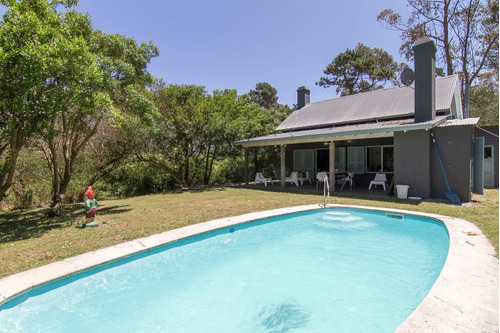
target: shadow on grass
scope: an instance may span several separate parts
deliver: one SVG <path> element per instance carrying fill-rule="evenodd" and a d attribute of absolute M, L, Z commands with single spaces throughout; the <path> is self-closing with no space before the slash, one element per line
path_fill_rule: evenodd
<path fill-rule="evenodd" d="M 379 190 L 370 190 L 372 191 L 361 189 L 343 189 L 341 190 L 337 188 L 333 191 L 330 191 L 330 197 L 327 203 L 334 203 L 335 198 L 352 199 L 355 205 L 356 200 L 361 200 L 377 202 L 383 202 L 399 204 L 404 204 L 417 206 L 423 201 L 421 200 L 399 199 L 391 195 L 385 193 L 385 191 Z M 284 188 L 277 186 L 270 186 L 246 185 L 240 185 L 233 188 L 241 188 L 258 191 L 264 191 L 280 193 L 289 193 L 305 195 L 310 195 L 323 196 L 323 189 L 316 189 L 314 185 L 304 185 L 299 187 L 293 186 L 288 186 Z M 440 201 L 436 201 L 437 204 Z"/>
<path fill-rule="evenodd" d="M 84 221 L 84 209 L 81 203 L 79 204 L 72 204 L 63 206 L 61 215 L 57 216 L 50 216 L 50 208 L 46 208 L 31 210 L 18 210 L 10 212 L 0 213 L 0 242 L 3 243 L 41 237 L 52 230 L 66 228 L 81 225 Z M 104 206 L 98 209 L 98 215 L 111 215 L 126 212 L 133 209 L 126 206 Z"/>
<path fill-rule="evenodd" d="M 167 191 L 168 192 L 164 192 L 164 194 L 173 194 L 192 193 L 212 192 L 214 191 L 225 191 L 227 187 L 227 186 L 220 185 L 222 186 L 208 185 L 205 185 L 201 186 L 191 187 L 179 189 Z"/>

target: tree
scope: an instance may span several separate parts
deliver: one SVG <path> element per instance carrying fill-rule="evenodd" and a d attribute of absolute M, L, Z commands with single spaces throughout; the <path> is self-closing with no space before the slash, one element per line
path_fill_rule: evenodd
<path fill-rule="evenodd" d="M 202 150 L 198 139 L 200 134 L 205 131 L 204 124 L 207 120 L 203 114 L 206 93 L 204 87 L 192 85 L 171 85 L 166 87 L 162 84 L 153 90 L 153 99 L 158 110 L 158 115 L 153 126 L 149 128 L 141 128 L 141 133 L 137 133 L 136 149 L 139 160 L 147 162 L 169 173 L 178 183 L 181 188 L 185 188 L 193 183 L 193 169 L 197 169 L 202 159 Z"/>
<path fill-rule="evenodd" d="M 256 84 L 255 90 L 250 90 L 249 95 L 251 101 L 258 104 L 261 108 L 266 109 L 278 108 L 278 101 L 277 90 L 267 82 L 261 82 Z"/>
<path fill-rule="evenodd" d="M 39 0 L 22 1 L 2 0 L 5 10 L 0 27 L 0 198 L 1 201 L 12 183 L 18 155 L 29 139 L 39 135 L 48 135 L 56 112 L 79 100 L 88 105 L 104 105 L 108 102 L 104 95 L 99 94 L 91 95 L 79 84 L 83 81 L 92 81 L 99 86 L 101 79 L 93 62 L 94 58 L 88 51 L 87 45 L 83 42 L 82 35 L 86 26 L 82 27 L 82 33 L 75 35 L 67 32 L 84 20 L 75 21 L 72 15 L 59 14 L 56 10 L 58 3 L 70 7 L 78 1 L 64 0 L 53 1 Z M 69 94 L 69 98 L 61 97 Z"/>
<path fill-rule="evenodd" d="M 470 117 L 481 117 L 479 125 L 498 125 L 499 119 L 499 98 L 498 85 L 493 84 L 489 81 L 484 81 L 482 84 L 471 87 L 470 100 Z"/>
<path fill-rule="evenodd" d="M 400 48 L 400 52 L 410 61 L 413 56 L 412 47 L 420 37 L 428 36 L 434 40 L 438 49 L 437 60 L 445 67 L 447 76 L 458 72 L 462 80 L 461 92 L 464 97 L 464 115 L 468 117 L 469 99 L 469 88 L 477 81 L 493 71 L 496 75 L 496 81 L 498 85 L 498 2 L 490 0 L 442 0 L 438 1 L 416 0 L 406 0 L 413 12 L 406 18 L 390 9 L 383 10 L 378 16 L 378 20 L 385 23 L 391 28 L 400 32 L 403 43 Z"/>
<path fill-rule="evenodd" d="M 121 112 L 130 113 L 146 119 L 150 118 L 155 109 L 153 104 L 142 90 L 144 85 L 152 83 L 152 77 L 146 69 L 150 59 L 158 54 L 156 47 L 153 43 L 138 45 L 133 39 L 117 34 L 109 35 L 99 31 L 94 31 L 89 21 L 81 22 L 85 15 L 72 11 L 65 15 L 78 23 L 73 26 L 75 30 L 66 30 L 73 35 L 77 35 L 82 29 L 87 33 L 83 37 L 85 43 L 88 47 L 88 51 L 93 57 L 93 64 L 80 64 L 90 68 L 94 66 L 99 76 L 99 81 L 86 81 L 81 76 L 78 88 L 85 91 L 92 96 L 105 96 L 109 102 L 105 105 L 86 102 L 92 99 L 87 96 L 85 100 L 73 99 L 71 95 L 71 90 L 67 89 L 61 98 L 72 102 L 55 114 L 51 126 L 52 134 L 48 138 L 48 147 L 47 156 L 49 160 L 53 176 L 53 201 L 52 206 L 57 211 L 61 204 L 73 174 L 75 163 L 85 147 L 96 134 L 103 120 L 112 117 L 120 117 Z M 115 160 L 112 158 L 100 166 L 104 167 Z M 119 153 L 114 155 L 115 159 L 121 157 Z M 112 113 L 111 103 L 114 109 Z"/>
<path fill-rule="evenodd" d="M 325 76 L 320 78 L 320 81 L 315 84 L 325 87 L 336 86 L 336 92 L 344 96 L 383 88 L 386 83 L 390 82 L 396 85 L 396 74 L 400 67 L 387 52 L 378 48 L 371 48 L 359 43 L 354 50 L 347 49 L 344 53 L 337 55 L 324 71 Z"/>
<path fill-rule="evenodd" d="M 248 94 L 238 96 L 236 90 L 215 90 L 212 95 L 207 94 L 203 86 L 187 85 L 160 85 L 151 91 L 158 110 L 158 115 L 153 126 L 136 129 L 136 149 L 139 160 L 162 169 L 174 179 L 180 188 L 185 188 L 201 184 L 210 184 L 214 168 L 218 161 L 235 158 L 239 153 L 231 143 L 248 136 L 262 111 L 256 103 L 251 102 Z"/>

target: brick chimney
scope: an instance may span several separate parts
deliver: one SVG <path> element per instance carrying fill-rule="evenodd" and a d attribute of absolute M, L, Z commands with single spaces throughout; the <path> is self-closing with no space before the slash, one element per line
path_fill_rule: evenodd
<path fill-rule="evenodd" d="M 310 103 L 310 90 L 308 87 L 304 86 L 297 88 L 297 109 L 301 109 L 302 108 L 306 105 Z"/>
<path fill-rule="evenodd" d="M 436 115 L 435 104 L 435 78 L 436 74 L 435 65 L 435 61 L 436 47 L 433 42 L 427 37 L 419 39 L 413 48 L 414 53 L 415 75 L 415 121 L 416 123 L 429 121 L 435 119 Z"/>

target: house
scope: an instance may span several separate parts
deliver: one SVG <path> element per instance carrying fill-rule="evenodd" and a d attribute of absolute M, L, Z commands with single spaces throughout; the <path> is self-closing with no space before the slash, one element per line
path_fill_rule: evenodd
<path fill-rule="evenodd" d="M 432 41 L 427 38 L 418 41 L 414 47 L 415 57 L 415 81 L 412 85 L 373 91 L 314 103 L 310 103 L 310 90 L 306 87 L 300 87 L 297 92 L 298 108 L 276 128 L 275 134 L 243 140 L 236 143 L 247 148 L 278 144 L 281 148 L 281 185 L 285 186 L 285 170 L 307 171 L 314 180 L 318 171 L 328 171 L 330 183 L 338 174 L 346 171 L 355 172 L 355 184 L 368 184 L 379 171 L 387 175 L 389 184 L 409 185 L 409 195 L 425 198 L 445 198 L 448 190 L 437 153 L 432 140 L 432 133 L 438 146 L 441 160 L 451 189 L 458 194 L 462 202 L 469 202 L 471 198 L 473 150 L 480 149 L 474 145 L 474 128 L 480 118 L 464 119 L 461 104 L 459 80 L 457 75 L 436 79 L 435 66 L 436 47 Z"/>

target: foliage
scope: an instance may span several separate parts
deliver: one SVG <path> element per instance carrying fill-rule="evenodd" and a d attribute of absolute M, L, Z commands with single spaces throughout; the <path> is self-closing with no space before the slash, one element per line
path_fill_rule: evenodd
<path fill-rule="evenodd" d="M 136 135 L 137 154 L 139 159 L 162 169 L 174 178 L 180 187 L 185 187 L 201 184 L 209 184 L 212 175 L 214 163 L 221 158 L 226 158 L 240 153 L 232 147 L 232 143 L 252 131 L 248 129 L 247 121 L 253 119 L 260 112 L 260 108 L 249 100 L 248 95 L 238 96 L 235 90 L 214 91 L 212 95 L 208 95 L 203 87 L 191 85 L 159 85 L 152 92 L 158 111 L 157 118 L 153 126 L 141 130 L 140 135 Z"/>
<path fill-rule="evenodd" d="M 259 105 L 263 109 L 275 109 L 279 107 L 278 102 L 277 90 L 267 82 L 261 82 L 256 84 L 255 90 L 250 90 L 249 95 L 251 101 Z"/>
<path fill-rule="evenodd" d="M 470 94 L 470 117 L 481 117 L 479 124 L 483 126 L 486 125 L 498 125 L 499 119 L 499 97 L 498 86 L 492 83 L 488 84 L 486 80 L 482 84 L 472 87 Z"/>
<path fill-rule="evenodd" d="M 486 77 L 490 80 L 492 75 L 498 85 L 498 2 L 491 0 L 442 0 L 438 1 L 416 0 L 407 0 L 408 5 L 412 8 L 411 14 L 406 18 L 390 9 L 383 10 L 378 16 L 378 20 L 385 23 L 391 28 L 400 32 L 403 43 L 400 48 L 401 53 L 409 60 L 413 57 L 412 47 L 420 37 L 428 36 L 434 40 L 438 48 L 438 55 L 437 60 L 445 67 L 447 75 L 459 73 L 462 79 L 461 93 L 464 98 L 464 114 L 468 116 L 469 102 L 469 89 L 473 84 L 477 84 L 477 80 Z"/>
<path fill-rule="evenodd" d="M 50 200 L 50 191 L 51 187 L 50 176 L 47 172 L 47 168 L 42 151 L 29 146 L 20 152 L 18 159 L 18 163 L 12 185 L 8 192 L 9 196 L 5 200 L 6 203 L 27 208 L 40 205 Z"/>
<path fill-rule="evenodd" d="M 149 164 L 135 161 L 132 156 L 128 156 L 119 165 L 104 176 L 102 180 L 96 182 L 94 187 L 100 199 L 121 198 L 131 197 L 135 196 L 148 194 L 161 193 L 166 191 L 174 186 L 175 182 L 171 177 L 162 170 L 158 168 L 151 168 Z"/>
<path fill-rule="evenodd" d="M 396 74 L 400 67 L 387 52 L 378 48 L 371 48 L 359 43 L 354 50 L 348 49 L 344 52 L 337 55 L 324 71 L 325 76 L 320 78 L 320 81 L 315 84 L 325 87 L 336 86 L 336 92 L 344 96 L 383 88 L 385 84 L 389 82 L 397 84 Z"/>
<path fill-rule="evenodd" d="M 77 80 L 89 78 L 95 68 L 80 35 L 74 36 L 67 32 L 74 29 L 76 25 L 85 23 L 86 18 L 80 16 L 77 23 L 70 15 L 66 16 L 56 11 L 56 4 L 73 5 L 77 1 L 51 1 L 39 0 L 25 1 L 5 0 L 1 2 L 6 7 L 0 27 L 0 202 L 13 181 L 18 155 L 29 138 L 48 133 L 54 115 L 65 102 L 60 96 L 70 89 L 72 98 L 93 101 L 101 96 L 90 96 L 83 90 L 78 89 Z M 78 61 L 74 61 L 74 57 L 81 57 Z"/>
<path fill-rule="evenodd" d="M 156 47 L 153 43 L 139 45 L 132 39 L 117 34 L 109 35 L 105 34 L 100 31 L 93 31 L 89 21 L 87 26 L 83 30 L 87 32 L 84 37 L 86 45 L 93 61 L 90 65 L 95 66 L 95 73 L 100 80 L 88 81 L 81 79 L 78 86 L 92 96 L 105 96 L 107 104 L 88 103 L 89 97 L 84 100 L 74 100 L 72 104 L 67 107 L 63 107 L 53 120 L 51 129 L 53 134 L 48 139 L 46 149 L 53 176 L 53 207 L 60 205 L 69 186 L 74 169 L 75 162 L 87 144 L 91 143 L 99 129 L 103 120 L 120 114 L 118 112 L 110 113 L 112 104 L 115 110 L 131 113 L 137 116 L 149 118 L 155 108 L 146 96 L 137 86 L 152 83 L 152 76 L 147 72 L 146 67 L 152 57 L 158 55 Z M 98 166 L 104 170 L 98 170 L 97 177 L 118 159 L 123 157 L 123 151 L 119 151 Z M 68 12 L 67 16 L 74 18 L 82 18 L 82 14 L 75 12 Z M 79 23 L 77 31 L 69 33 L 76 35 L 82 30 L 83 24 Z M 71 96 L 62 96 L 66 98 L 71 100 Z M 112 122 L 107 121 L 107 126 Z"/>

